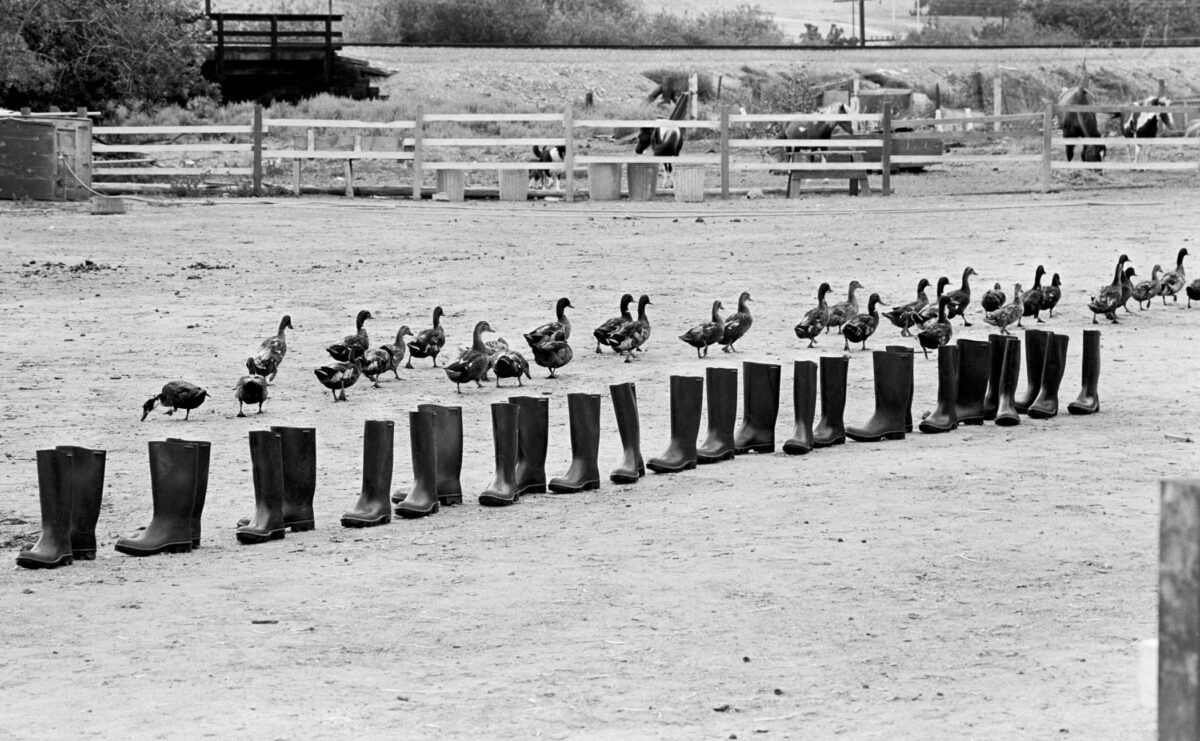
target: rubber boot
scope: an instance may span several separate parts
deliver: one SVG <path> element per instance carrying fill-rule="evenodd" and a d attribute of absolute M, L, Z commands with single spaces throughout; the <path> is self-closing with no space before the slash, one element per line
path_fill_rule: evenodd
<path fill-rule="evenodd" d="M 640 427 L 635 386 L 632 382 L 610 385 L 610 390 L 615 416 L 624 454 L 620 466 L 611 472 L 609 480 L 619 484 L 632 484 L 645 474 L 645 466 L 640 449 Z"/>
<path fill-rule="evenodd" d="M 133 556 L 149 556 L 164 552 L 175 553 L 189 553 L 193 547 L 192 533 L 194 504 L 201 452 L 201 446 L 193 442 L 154 441 L 148 442 L 153 513 L 151 521 L 144 529 L 118 540 L 115 545 L 116 551 Z"/>
<path fill-rule="evenodd" d="M 730 459 L 735 456 L 734 435 L 737 413 L 738 373 L 737 368 L 707 368 L 706 373 L 708 433 L 706 437 L 697 449 L 696 456 L 698 464 L 708 464 Z"/>
<path fill-rule="evenodd" d="M 1002 367 L 997 400 L 998 405 L 994 423 L 1000 426 L 1014 426 L 1020 424 L 1020 416 L 1015 406 L 1015 396 L 1018 384 L 1021 360 L 1021 342 L 1019 338 L 1006 336 L 1006 341 L 1003 346 Z"/>
<path fill-rule="evenodd" d="M 70 539 L 73 558 L 77 560 L 94 560 L 96 556 L 95 528 L 99 517 L 102 500 L 106 458 L 106 452 L 102 450 L 93 450 L 77 446 L 58 446 L 56 450 L 69 453 L 71 457 L 70 467 L 62 471 L 63 481 L 71 491 L 72 501 Z"/>
<path fill-rule="evenodd" d="M 1028 329 L 1025 333 L 1025 352 L 1026 386 L 1025 391 L 1017 396 L 1014 402 L 1015 409 L 1021 414 L 1028 414 L 1029 407 L 1036 398 L 1041 386 L 1041 374 L 1044 363 L 1046 344 L 1051 332 L 1035 329 Z"/>
<path fill-rule="evenodd" d="M 973 340 L 964 338 L 958 340 L 959 359 L 958 374 L 958 385 L 956 403 L 956 414 L 959 424 L 980 425 L 984 422 L 983 402 L 990 370 L 990 353 L 991 347 L 988 341 Z"/>
<path fill-rule="evenodd" d="M 202 515 L 205 504 L 209 475 L 211 448 L 211 443 L 206 441 L 198 441 L 175 438 L 167 438 L 167 442 L 175 442 L 196 445 L 199 449 L 199 458 L 196 481 L 196 489 L 192 517 L 192 542 L 193 548 L 199 547 L 201 543 L 202 529 Z M 239 527 L 248 522 L 249 518 L 238 522 Z"/>
<path fill-rule="evenodd" d="M 958 391 L 959 348 L 954 345 L 945 345 L 938 348 L 938 401 L 935 410 L 919 424 L 919 430 L 924 433 L 940 433 L 956 429 L 958 425 L 956 409 L 956 399 Z"/>
<path fill-rule="evenodd" d="M 695 468 L 697 463 L 697 451 L 696 442 L 700 424 L 704 386 L 704 379 L 700 377 L 686 376 L 670 376 L 670 416 L 671 438 L 667 449 L 661 456 L 647 460 L 647 467 L 657 473 L 671 473 Z"/>
<path fill-rule="evenodd" d="M 1002 334 L 991 334 L 988 339 L 989 347 L 989 372 L 986 391 L 983 400 L 983 413 L 985 421 L 990 421 L 995 419 L 997 412 L 1003 366 L 1005 355 L 1005 344 L 1010 336 Z"/>
<path fill-rule="evenodd" d="M 516 469 L 519 446 L 519 417 L 522 410 L 514 403 L 493 403 L 491 407 L 496 470 L 492 483 L 479 495 L 479 504 L 486 506 L 506 506 L 516 503 L 520 495 L 517 488 Z M 598 443 L 598 432 L 596 438 Z"/>
<path fill-rule="evenodd" d="M 279 434 L 283 471 L 283 524 L 293 532 L 303 532 L 315 529 L 315 519 L 313 507 L 317 473 L 315 428 L 272 426 L 271 431 Z"/>
<path fill-rule="evenodd" d="M 859 442 L 875 442 L 887 439 L 905 439 L 905 410 L 911 398 L 913 379 L 913 354 L 884 351 L 873 351 L 873 367 L 875 398 L 875 410 L 871 418 L 861 427 L 850 426 L 846 428 L 846 437 Z"/>
<path fill-rule="evenodd" d="M 50 569 L 73 564 L 72 544 L 70 535 L 73 503 L 72 489 L 69 484 L 73 454 L 67 451 L 50 449 L 36 452 L 39 493 L 42 522 L 42 533 L 33 548 L 21 550 L 16 559 L 18 566 L 31 569 L 44 568 Z"/>
<path fill-rule="evenodd" d="M 281 435 L 273 430 L 249 431 L 249 436 L 255 503 L 255 513 L 250 522 L 236 529 L 236 539 L 243 544 L 256 544 L 284 538 L 286 530 L 283 517 L 284 497 L 284 476 Z"/>
<path fill-rule="evenodd" d="M 781 367 L 776 364 L 768 364 L 745 361 L 743 365 L 743 422 L 734 435 L 735 453 L 739 455 L 749 452 L 773 453 L 775 449 L 775 425 L 777 420 L 780 394 Z"/>
<path fill-rule="evenodd" d="M 913 431 L 913 427 L 912 404 L 915 391 L 915 378 L 913 382 L 910 386 L 907 404 L 905 406 L 905 429 L 906 433 Z M 899 345 L 887 345 L 884 350 L 891 352 L 913 354 L 915 360 L 915 350 L 907 346 Z"/>
<path fill-rule="evenodd" d="M 364 430 L 363 481 L 360 496 L 354 508 L 342 515 L 341 524 L 345 527 L 367 527 L 388 524 L 391 520 L 390 493 L 393 469 L 394 421 L 366 420 Z"/>
<path fill-rule="evenodd" d="M 517 492 L 520 495 L 545 492 L 547 479 L 545 468 L 545 462 L 547 454 L 549 421 L 548 400 L 540 397 L 517 396 L 508 398 L 508 402 L 518 405 L 520 412 L 518 419 L 518 456 L 516 468 Z"/>
<path fill-rule="evenodd" d="M 793 393 L 794 401 L 795 426 L 793 434 L 783 445 L 783 452 L 794 455 L 806 454 L 814 448 L 813 438 L 813 423 L 815 410 L 817 383 L 817 364 L 812 361 L 794 361 Z"/>
<path fill-rule="evenodd" d="M 568 471 L 564 476 L 552 478 L 548 485 L 550 491 L 556 493 L 572 493 L 599 488 L 600 478 L 597 461 L 599 441 L 600 396 L 598 394 L 572 393 L 567 395 L 570 424 L 570 434 L 573 460 Z"/>
<path fill-rule="evenodd" d="M 813 447 L 818 448 L 844 444 L 845 434 L 843 418 L 845 404 L 849 358 L 845 356 L 822 356 L 819 360 L 820 392 L 822 417 L 814 429 L 813 438 Z"/>
<path fill-rule="evenodd" d="M 1041 387 L 1037 397 L 1029 409 L 1029 416 L 1036 419 L 1045 419 L 1055 417 L 1058 412 L 1058 395 L 1066 364 L 1069 336 L 1052 333 L 1047 342 L 1045 362 L 1043 366 Z"/>
<path fill-rule="evenodd" d="M 1082 388 L 1076 400 L 1068 404 L 1068 412 L 1075 415 L 1084 415 L 1096 413 L 1101 408 L 1098 393 L 1098 379 L 1100 371 L 1100 330 L 1084 330 L 1083 337 L 1082 376 L 1083 380 Z"/>
<path fill-rule="evenodd" d="M 462 503 L 462 489 L 460 478 L 462 464 L 463 440 L 462 408 L 458 406 L 444 406 L 432 404 L 420 404 L 417 411 L 433 411 L 436 415 L 434 422 L 436 446 L 437 476 L 437 494 L 441 505 L 448 506 Z"/>
<path fill-rule="evenodd" d="M 396 502 L 398 497 L 401 497 L 394 511 L 395 514 L 407 519 L 415 519 L 437 513 L 440 505 L 437 494 L 436 423 L 436 413 L 429 411 L 409 412 L 410 447 L 413 472 L 413 485 L 407 495 L 392 494 L 392 501 Z"/>

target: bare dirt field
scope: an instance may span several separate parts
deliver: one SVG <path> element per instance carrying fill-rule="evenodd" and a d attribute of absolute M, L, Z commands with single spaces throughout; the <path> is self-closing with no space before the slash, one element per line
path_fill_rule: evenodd
<path fill-rule="evenodd" d="M 668 444 L 668 377 L 751 360 L 784 364 L 778 441 L 791 434 L 791 361 L 843 351 L 834 334 L 809 351 L 791 333 L 823 280 L 843 288 L 853 278 L 891 303 L 910 300 L 917 280 L 978 270 L 975 289 L 1030 281 L 1038 263 L 1063 276 L 1064 298 L 1048 328 L 1071 336 L 1062 403 L 1076 396 L 1087 299 L 1109 281 L 1116 255 L 1127 252 L 1142 275 L 1195 242 L 1196 192 L 1187 181 L 1163 188 L 1076 187 L 1055 194 L 957 195 L 953 187 L 899 187 L 894 198 L 815 197 L 705 203 L 423 203 L 377 199 L 131 201 L 127 215 L 95 217 L 83 206 L 6 205 L 0 213 L 4 407 L 0 411 L 0 541 L 10 559 L 40 531 L 34 451 L 72 443 L 109 451 L 98 559 L 49 572 L 0 569 L 0 730 L 5 738 L 620 738 L 1153 739 L 1154 713 L 1137 702 L 1138 641 L 1156 636 L 1158 479 L 1197 474 L 1195 448 L 1164 437 L 1195 430 L 1200 308 L 1158 304 L 1103 327 L 1102 413 L 869 444 L 851 443 L 805 456 L 759 455 L 578 495 L 535 495 L 499 511 L 468 502 L 428 518 L 357 531 L 337 524 L 360 490 L 363 421 L 396 420 L 394 489 L 412 482 L 406 412 L 422 402 L 462 404 L 466 429 L 463 481 L 468 493 L 484 489 L 493 474 L 489 405 L 514 393 L 547 394 L 551 407 L 550 475 L 562 474 L 570 461 L 565 394 L 576 390 L 603 394 L 601 473 L 621 458 L 607 385 L 636 381 L 645 456 L 658 455 Z M 444 305 L 450 345 L 466 344 L 471 325 L 485 318 L 508 340 L 550 318 L 559 295 L 572 298 L 576 357 L 553 381 L 539 368 L 524 389 L 467 388 L 462 395 L 427 360 L 376 390 L 361 382 L 337 405 L 311 373 L 364 307 L 373 343 L 389 340 L 401 323 L 424 328 L 434 305 Z M 253 509 L 247 433 L 274 424 L 318 428 L 317 530 L 259 546 L 238 546 L 233 524 Z M 212 441 L 204 546 L 190 554 L 135 559 L 114 552 L 113 542 L 151 517 L 146 442 L 171 436 Z M 262 414 L 239 420 L 231 391 L 247 357 L 287 312 L 294 320 L 289 352 Z M 591 353 L 590 328 L 611 315 L 622 292 L 650 294 L 653 335 L 639 363 Z M 757 322 L 735 356 L 715 352 L 703 362 L 675 336 L 705 318 L 714 297 L 729 304 L 749 289 Z M 176 377 L 202 384 L 214 395 L 188 421 L 156 412 L 139 424 L 142 402 Z M 865 421 L 873 407 L 870 354 L 852 349 L 846 422 Z M 934 408 L 936 361 L 916 358 L 914 413 Z M 955 336 L 987 337 L 978 308 Z M 910 341 L 884 325 L 867 347 Z"/>

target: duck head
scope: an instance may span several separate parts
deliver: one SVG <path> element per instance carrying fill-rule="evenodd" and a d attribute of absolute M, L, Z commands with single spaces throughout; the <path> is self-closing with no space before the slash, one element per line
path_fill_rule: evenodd
<path fill-rule="evenodd" d="M 436 306 L 433 312 L 432 323 L 434 327 L 439 326 L 440 320 L 444 313 L 442 306 Z"/>
<path fill-rule="evenodd" d="M 831 285 L 827 282 L 822 282 L 819 287 L 817 297 L 819 302 L 824 301 L 827 294 L 832 290 Z"/>
<path fill-rule="evenodd" d="M 292 320 L 290 315 L 284 315 L 281 320 L 279 327 L 280 331 L 284 329 L 293 329 Z"/>
<path fill-rule="evenodd" d="M 155 395 L 146 401 L 142 407 L 143 413 L 140 421 L 144 421 L 148 415 L 155 407 L 161 399 L 161 395 Z"/>
<path fill-rule="evenodd" d="M 644 315 L 646 305 L 653 305 L 648 295 L 644 294 L 638 299 L 638 306 L 639 314 Z"/>
<path fill-rule="evenodd" d="M 950 284 L 950 279 L 946 276 L 942 276 L 938 278 L 937 287 L 937 295 L 940 296 L 942 295 L 946 286 Z M 999 285 L 997 283 L 997 288 Z"/>
<path fill-rule="evenodd" d="M 358 312 L 356 319 L 356 327 L 361 328 L 366 320 L 374 318 L 371 312 L 368 310 L 363 309 Z"/>
<path fill-rule="evenodd" d="M 574 308 L 568 297 L 561 297 L 556 304 L 556 313 L 558 317 L 562 317 L 565 309 L 568 308 Z"/>
<path fill-rule="evenodd" d="M 877 314 L 877 305 L 882 302 L 879 293 L 872 293 L 869 298 L 868 305 L 868 314 L 873 315 Z"/>
<path fill-rule="evenodd" d="M 628 308 L 634 301 L 633 295 L 629 293 L 622 294 L 620 301 L 620 312 L 623 314 L 628 312 Z"/>
<path fill-rule="evenodd" d="M 395 344 L 403 344 L 403 337 L 408 336 L 414 336 L 413 333 L 408 325 L 402 325 L 398 330 L 396 336 Z"/>
<path fill-rule="evenodd" d="M 925 278 L 921 278 L 918 283 L 917 292 L 920 293 L 924 291 L 927 287 L 931 285 L 930 281 Z"/>

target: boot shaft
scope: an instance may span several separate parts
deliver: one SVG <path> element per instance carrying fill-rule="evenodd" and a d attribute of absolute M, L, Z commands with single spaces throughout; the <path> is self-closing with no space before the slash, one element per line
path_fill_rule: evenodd
<path fill-rule="evenodd" d="M 959 357 L 957 407 L 958 422 L 969 424 L 981 424 L 984 419 L 983 403 L 990 371 L 990 343 L 986 341 L 971 340 L 963 338 L 958 340 Z"/>
<path fill-rule="evenodd" d="M 510 486 L 513 485 L 519 444 L 519 418 L 521 410 L 516 404 L 500 402 L 491 404 L 492 426 L 496 468 L 496 480 Z"/>
<path fill-rule="evenodd" d="M 1068 411 L 1072 414 L 1091 414 L 1099 411 L 1098 381 L 1101 361 L 1100 350 L 1100 330 L 1084 330 L 1083 339 L 1082 372 L 1082 383 L 1081 390 L 1076 400 L 1068 404 Z"/>
<path fill-rule="evenodd" d="M 547 399 L 539 397 L 521 396 L 508 397 L 508 402 L 516 405 L 520 411 L 518 418 L 518 462 L 519 476 L 523 485 L 544 486 L 546 481 L 545 466 L 548 446 L 549 404 Z"/>
<path fill-rule="evenodd" d="M 913 424 L 911 408 L 915 391 L 915 379 L 912 378 L 910 372 L 910 383 L 908 393 L 908 399 L 905 405 L 905 423 L 907 432 L 911 432 L 913 428 Z M 899 345 L 889 345 L 884 348 L 889 352 L 913 355 L 915 360 L 915 353 L 914 349 L 907 346 Z"/>
<path fill-rule="evenodd" d="M 1003 348 L 1001 373 L 998 390 L 996 424 L 1002 426 L 1013 426 L 1020 423 L 1019 415 L 1015 405 L 1015 396 L 1018 383 L 1021 361 L 1021 341 L 1017 338 L 1009 338 Z"/>
<path fill-rule="evenodd" d="M 623 450 L 623 459 L 621 465 L 610 474 L 610 479 L 616 483 L 633 483 L 646 472 L 640 448 L 640 428 L 635 385 L 631 382 L 618 384 L 610 385 L 610 392 L 615 416 Z"/>
<path fill-rule="evenodd" d="M 283 529 L 284 476 L 283 461 L 280 434 L 271 430 L 249 431 L 249 445 L 251 457 L 256 512 L 250 527 L 268 531 L 275 531 Z"/>
<path fill-rule="evenodd" d="M 821 404 L 821 418 L 814 429 L 814 444 L 817 448 L 844 443 L 845 434 L 844 425 L 844 416 L 849 358 L 845 356 L 822 356 L 819 360 L 820 394 Z"/>
<path fill-rule="evenodd" d="M 568 409 L 571 447 L 574 458 L 590 461 L 593 468 L 598 455 L 600 410 L 600 396 L 594 393 L 568 393 Z"/>
<path fill-rule="evenodd" d="M 1044 364 L 1046 347 L 1050 332 L 1036 329 L 1030 329 L 1025 331 L 1025 356 L 1026 388 L 1014 401 L 1015 407 L 1019 413 L 1025 414 L 1040 390 L 1042 369 Z"/>
<path fill-rule="evenodd" d="M 945 345 L 938 348 L 938 392 L 936 409 L 920 423 L 919 428 L 922 432 L 929 433 L 947 432 L 956 428 L 958 424 L 956 402 L 958 391 L 959 348 L 955 345 Z"/>
<path fill-rule="evenodd" d="M 302 503 L 311 504 L 315 491 L 317 470 L 316 451 L 316 429 L 280 426 L 272 426 L 270 430 L 280 435 L 280 448 L 284 474 L 283 478 L 285 502 Z"/>
<path fill-rule="evenodd" d="M 756 427 L 773 430 L 777 420 L 781 385 L 781 365 L 746 361 L 743 364 L 743 420 L 748 421 L 752 419 Z"/>
<path fill-rule="evenodd" d="M 707 435 L 702 448 L 707 449 L 732 449 L 734 433 L 737 420 L 737 402 L 738 370 L 733 368 L 706 368 L 705 384 L 707 391 Z"/>
<path fill-rule="evenodd" d="M 201 450 L 201 446 L 191 442 L 152 441 L 148 443 L 150 463 L 151 492 L 154 513 L 153 518 L 174 526 L 184 523 L 190 533 Z"/>
<path fill-rule="evenodd" d="M 414 490 L 431 493 L 436 500 L 437 469 L 436 412 L 419 411 L 409 411 L 410 453 L 413 470 Z"/>
<path fill-rule="evenodd" d="M 437 486 L 439 498 L 446 504 L 461 502 L 462 489 L 460 479 L 463 449 L 463 435 L 462 408 L 458 406 L 445 406 L 433 404 L 419 404 L 418 411 L 432 412 L 436 415 L 434 421 L 437 450 Z"/>
<path fill-rule="evenodd" d="M 793 361 L 793 385 L 794 429 L 792 436 L 783 444 L 784 451 L 791 454 L 801 454 L 809 452 L 813 446 L 813 425 L 815 410 L 818 371 L 817 364 L 812 361 Z"/>
<path fill-rule="evenodd" d="M 94 450 L 78 446 L 57 446 L 56 451 L 69 453 L 69 468 L 59 473 L 72 495 L 72 513 L 70 523 L 70 538 L 75 559 L 94 560 L 96 551 L 95 532 L 102 502 L 106 462 L 106 451 Z"/>
<path fill-rule="evenodd" d="M 363 478 L 363 496 L 372 500 L 387 501 L 390 495 L 394 458 L 394 422 L 389 420 L 367 420 L 364 425 Z"/>
<path fill-rule="evenodd" d="M 983 402 L 984 416 L 985 420 L 992 420 L 996 417 L 1006 343 L 1010 336 L 1004 334 L 994 333 L 988 336 L 989 352 L 989 371 L 988 380 Z"/>
<path fill-rule="evenodd" d="M 1041 385 L 1038 395 L 1029 408 L 1029 416 L 1040 419 L 1056 416 L 1058 411 L 1058 395 L 1065 370 L 1069 336 L 1051 333 L 1047 341 L 1045 361 L 1043 365 Z"/>
<path fill-rule="evenodd" d="M 74 559 L 71 538 L 73 499 L 70 483 L 72 451 L 64 449 L 37 450 L 36 456 L 42 526 L 41 536 L 31 548 L 22 549 L 15 560 L 18 566 L 31 569 L 56 568 L 72 564 Z"/>
<path fill-rule="evenodd" d="M 198 456 L 195 497 L 193 501 L 192 528 L 193 545 L 199 546 L 202 534 L 202 514 L 206 501 L 211 455 L 211 443 L 206 441 L 189 440 L 180 438 L 167 438 L 167 442 L 175 442 L 196 445 L 198 449 Z"/>

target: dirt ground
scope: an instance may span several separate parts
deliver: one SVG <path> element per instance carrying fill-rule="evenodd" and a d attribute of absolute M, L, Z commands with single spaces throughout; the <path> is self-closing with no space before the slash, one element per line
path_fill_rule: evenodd
<path fill-rule="evenodd" d="M 910 300 L 917 280 L 978 270 L 975 289 L 1030 281 L 1038 263 L 1063 276 L 1064 300 L 1046 327 L 1072 337 L 1062 403 L 1077 394 L 1086 305 L 1124 251 L 1142 275 L 1194 242 L 1196 190 L 1187 184 L 1153 188 L 1075 187 L 1055 194 L 957 195 L 952 188 L 900 188 L 893 198 L 814 197 L 721 202 L 456 204 L 367 199 L 130 201 L 127 215 L 91 216 L 85 206 L 7 205 L 0 211 L 5 403 L 0 409 L 0 538 L 11 568 L 0 570 L 0 728 L 5 738 L 620 738 L 1153 739 L 1155 713 L 1137 702 L 1138 642 L 1156 636 L 1158 479 L 1197 474 L 1196 448 L 1165 436 L 1195 431 L 1199 313 L 1180 303 L 1127 314 L 1103 328 L 1102 413 L 849 445 L 797 457 L 763 454 L 578 495 L 536 495 L 500 511 L 468 503 L 422 520 L 352 531 L 337 523 L 359 494 L 364 419 L 396 420 L 394 489 L 412 485 L 406 413 L 422 402 L 463 405 L 466 434 L 462 479 L 468 493 L 484 489 L 493 474 L 489 405 L 515 393 L 547 394 L 551 405 L 550 475 L 564 473 L 570 460 L 565 395 L 573 390 L 603 393 L 601 473 L 621 459 L 607 385 L 636 381 L 646 457 L 668 444 L 668 377 L 751 360 L 784 364 L 778 441 L 791 434 L 791 361 L 843 351 L 835 334 L 810 351 L 791 332 L 824 280 L 843 290 L 855 278 L 890 303 Z M 467 344 L 473 322 L 485 318 L 508 340 L 549 318 L 559 295 L 572 298 L 576 359 L 553 381 L 539 368 L 524 389 L 467 388 L 462 395 L 426 360 L 375 390 L 363 382 L 336 405 L 311 374 L 364 307 L 373 343 L 389 340 L 400 324 L 427 327 L 432 307 L 444 305 L 450 345 Z M 34 452 L 67 443 L 109 451 L 98 560 L 44 573 L 16 569 L 11 558 L 40 531 Z M 317 529 L 258 547 L 235 542 L 234 521 L 253 510 L 247 431 L 283 424 L 318 428 Z M 113 542 L 151 517 L 146 442 L 174 435 L 213 442 L 204 546 L 190 554 L 135 559 L 114 552 Z M 244 360 L 287 312 L 294 320 L 289 353 L 262 414 L 239 420 L 232 390 Z M 590 329 L 613 314 L 624 291 L 650 294 L 653 334 L 643 360 L 630 364 L 591 351 Z M 749 289 L 756 319 L 737 356 L 714 352 L 704 361 L 674 337 L 706 317 L 714 297 L 731 304 Z M 214 395 L 189 421 L 155 412 L 140 424 L 140 404 L 176 377 L 202 384 Z M 864 421 L 873 408 L 870 355 L 852 349 L 846 422 Z M 914 413 L 932 410 L 936 397 L 936 361 L 917 357 Z M 911 343 L 887 325 L 867 344 Z M 987 337 L 977 309 L 958 337 Z"/>

